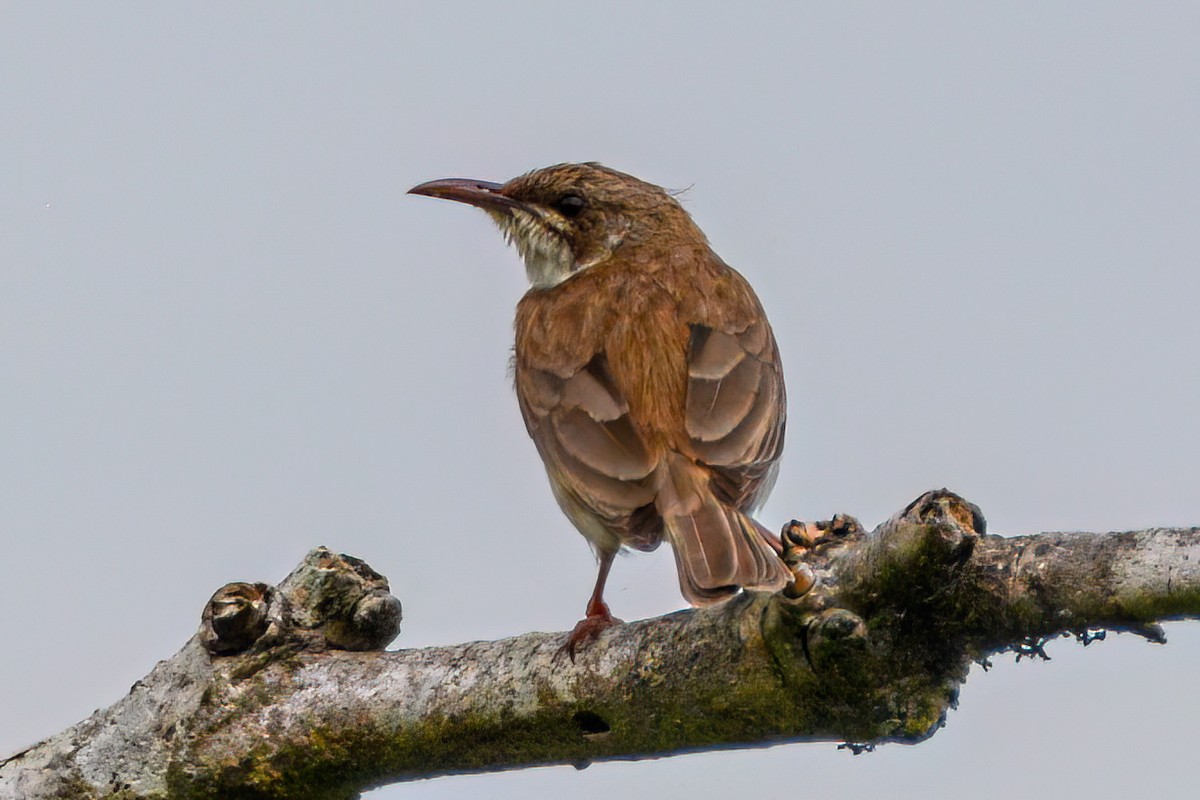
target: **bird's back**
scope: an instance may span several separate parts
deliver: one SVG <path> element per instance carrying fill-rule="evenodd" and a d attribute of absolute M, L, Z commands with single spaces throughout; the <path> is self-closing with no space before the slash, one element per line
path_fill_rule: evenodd
<path fill-rule="evenodd" d="M 785 404 L 777 351 L 756 297 L 746 281 L 704 246 L 656 252 L 651 248 L 590 268 L 551 290 L 531 290 L 518 304 L 514 365 L 517 391 L 527 427 L 547 462 L 552 481 L 583 475 L 583 480 L 565 480 L 567 494 L 583 494 L 577 502 L 620 528 L 628 524 L 627 515 L 645 503 L 646 491 L 633 491 L 629 503 L 588 502 L 600 493 L 571 490 L 622 479 L 633 489 L 649 487 L 655 477 L 643 470 L 676 455 L 699 466 L 723 498 L 737 509 L 748 509 L 766 494 L 782 445 Z M 578 418 L 586 405 L 587 419 Z"/>

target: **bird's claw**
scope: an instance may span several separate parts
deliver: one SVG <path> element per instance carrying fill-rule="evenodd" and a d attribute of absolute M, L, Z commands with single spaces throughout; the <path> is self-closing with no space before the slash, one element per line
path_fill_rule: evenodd
<path fill-rule="evenodd" d="M 604 615 L 590 615 L 579 621 L 561 648 L 557 651 L 556 658 L 567 656 L 574 663 L 577 649 L 592 642 L 605 630 L 615 625 L 622 624 L 623 621 L 614 617 L 609 614 Z"/>

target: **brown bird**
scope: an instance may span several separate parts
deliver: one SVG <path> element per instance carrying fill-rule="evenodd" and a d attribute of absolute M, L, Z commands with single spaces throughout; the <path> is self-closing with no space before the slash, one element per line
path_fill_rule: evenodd
<path fill-rule="evenodd" d="M 484 209 L 522 256 L 531 287 L 517 305 L 514 360 L 516 393 L 525 424 L 541 455 L 559 506 L 591 544 L 599 559 L 599 575 L 585 615 L 566 644 L 568 653 L 615 622 L 601 594 L 613 559 L 622 546 L 650 552 L 665 538 L 673 547 L 682 593 L 693 606 L 717 602 L 745 589 L 779 590 L 792 578 L 779 556 L 779 540 L 750 516 L 772 488 L 784 439 L 786 404 L 783 377 L 775 339 L 760 303 L 747 281 L 712 252 L 703 233 L 673 196 L 661 188 L 597 163 L 558 165 L 533 171 L 502 184 L 466 179 L 435 180 L 412 188 L 411 193 L 466 203 Z"/>

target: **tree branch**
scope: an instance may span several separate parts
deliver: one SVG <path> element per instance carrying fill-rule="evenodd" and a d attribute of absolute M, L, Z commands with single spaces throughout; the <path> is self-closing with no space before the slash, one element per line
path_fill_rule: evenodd
<path fill-rule="evenodd" d="M 987 536 L 979 509 L 945 490 L 927 493 L 868 535 L 848 516 L 820 524 L 791 523 L 785 531 L 786 556 L 798 581 L 779 596 L 745 593 L 722 605 L 613 627 L 571 661 L 560 652 L 566 634 L 532 633 L 500 641 L 383 652 L 400 627 L 400 606 L 383 579 L 359 560 L 317 549 L 280 585 L 232 584 L 217 591 L 204 610 L 200 632 L 110 708 L 0 763 L 0 798 L 351 798 L 372 785 L 441 774 L 662 755 L 687 750 L 806 740 L 918 742 L 938 730 L 972 661 L 1005 648 L 1034 653 L 1046 637 L 1097 628 L 1126 629 L 1162 641 L 1156 621 L 1200 616 L 1200 529 L 1164 529 L 1108 534 L 1053 533 L 1011 538 Z"/>

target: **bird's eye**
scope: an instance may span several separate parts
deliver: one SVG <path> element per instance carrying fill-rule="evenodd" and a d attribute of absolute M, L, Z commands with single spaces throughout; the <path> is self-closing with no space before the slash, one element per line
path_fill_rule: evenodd
<path fill-rule="evenodd" d="M 557 200 L 554 204 L 554 208 L 565 217 L 570 218 L 578 216 L 585 206 L 585 202 L 582 197 L 575 194 L 566 194 Z"/>

